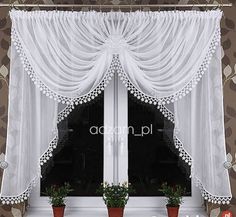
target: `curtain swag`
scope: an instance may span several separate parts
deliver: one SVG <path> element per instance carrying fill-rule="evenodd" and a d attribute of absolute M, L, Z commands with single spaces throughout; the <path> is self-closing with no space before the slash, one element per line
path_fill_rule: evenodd
<path fill-rule="evenodd" d="M 33 187 L 40 177 L 40 166 L 48 161 L 57 145 L 58 137 L 57 124 L 70 114 L 76 105 L 82 104 L 92 100 L 100 94 L 108 84 L 116 72 L 129 92 L 143 102 L 151 104 L 161 111 L 174 125 L 173 138 L 180 157 L 191 167 L 191 176 L 199 188 L 204 199 L 212 203 L 229 204 L 232 197 L 230 187 L 225 146 L 223 114 L 223 101 L 221 73 L 220 24 L 222 12 L 218 10 L 201 12 L 193 11 L 143 12 L 139 11 L 127 13 L 119 12 L 111 12 L 105 13 L 92 11 L 88 12 L 36 11 L 30 12 L 12 10 L 10 14 L 12 21 L 12 35 L 8 130 L 5 161 L 0 162 L 4 170 L 0 198 L 3 204 L 18 203 L 27 200 Z"/>

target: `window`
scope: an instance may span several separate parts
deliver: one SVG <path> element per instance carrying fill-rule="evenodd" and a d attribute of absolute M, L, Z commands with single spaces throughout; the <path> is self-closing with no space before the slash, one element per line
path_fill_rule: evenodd
<path fill-rule="evenodd" d="M 90 129 L 91 126 L 102 126 L 103 124 L 104 95 L 102 94 L 95 100 L 86 105 L 84 104 L 79 107 L 76 107 L 71 113 L 68 118 L 63 120 L 58 126 L 59 132 L 59 140 L 57 149 L 54 152 L 54 156 L 43 168 L 43 176 L 41 180 L 41 197 L 45 191 L 45 188 L 55 184 L 59 185 L 68 182 L 74 190 L 70 195 L 73 196 L 96 196 L 96 190 L 103 181 L 103 134 L 98 134 L 91 136 Z"/>
<path fill-rule="evenodd" d="M 65 181 L 69 181 L 75 190 L 68 199 L 68 206 L 73 207 L 104 207 L 103 201 L 96 193 L 96 189 L 99 184 L 104 181 L 113 182 L 123 182 L 129 180 L 134 186 L 136 190 L 136 194 L 131 197 L 127 207 L 164 207 L 165 201 L 158 189 L 161 183 L 165 181 L 175 184 L 181 184 L 187 188 L 185 202 L 182 207 L 200 207 L 202 203 L 200 194 L 189 178 L 189 169 L 179 158 L 173 144 L 172 137 L 173 125 L 163 117 L 157 109 L 151 105 L 145 104 L 137 100 L 131 95 L 127 93 L 127 90 L 115 74 L 113 79 L 102 95 L 90 103 L 79 106 L 72 112 L 68 118 L 59 125 L 60 139 L 57 150 L 54 151 L 54 156 L 42 170 L 44 176 L 41 180 L 41 188 L 39 185 L 34 191 L 30 203 L 31 207 L 40 206 L 48 206 L 47 198 L 42 196 L 46 186 L 56 183 L 60 184 Z"/>
<path fill-rule="evenodd" d="M 163 194 L 158 191 L 164 181 L 172 185 L 177 184 L 185 186 L 186 190 L 185 196 L 191 196 L 191 180 L 189 177 L 190 170 L 188 166 L 186 166 L 178 156 L 178 153 L 174 146 L 172 137 L 173 127 L 174 127 L 172 123 L 163 117 L 163 116 L 155 107 L 155 106 L 144 103 L 136 99 L 133 95 L 129 94 L 128 97 L 128 123 L 133 132 L 129 132 L 128 141 L 128 163 L 129 167 L 128 174 L 129 180 L 134 186 L 136 190 L 136 196 L 163 196 Z"/>

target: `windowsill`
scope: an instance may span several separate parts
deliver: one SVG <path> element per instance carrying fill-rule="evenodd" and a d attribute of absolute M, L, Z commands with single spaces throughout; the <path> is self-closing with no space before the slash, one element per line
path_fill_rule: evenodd
<path fill-rule="evenodd" d="M 108 217 L 106 208 L 67 208 L 65 211 L 65 217 L 76 217 L 80 216 L 87 217 Z M 167 215 L 166 209 L 149 208 L 126 208 L 125 211 L 124 217 L 166 217 Z M 49 208 L 29 208 L 25 216 L 28 217 L 49 217 L 53 216 L 52 214 L 52 210 Z M 199 209 L 181 208 L 179 213 L 179 217 L 207 217 L 207 215 L 203 209 Z"/>

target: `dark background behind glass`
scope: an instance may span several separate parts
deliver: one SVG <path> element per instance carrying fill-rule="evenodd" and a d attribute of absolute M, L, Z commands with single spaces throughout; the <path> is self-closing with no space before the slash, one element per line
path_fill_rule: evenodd
<path fill-rule="evenodd" d="M 103 134 L 91 135 L 89 129 L 92 126 L 103 126 L 104 110 L 104 97 L 102 93 L 98 98 L 94 100 L 90 103 L 79 105 L 72 111 L 68 117 L 58 125 L 59 131 L 59 140 L 57 149 L 54 151 L 53 158 L 46 163 L 42 170 L 43 174 L 43 178 L 41 180 L 41 196 L 43 191 L 45 193 L 45 188 L 55 184 L 57 185 L 61 185 L 65 182 L 69 182 L 74 190 L 69 196 L 97 196 L 96 190 L 103 181 Z"/>
<path fill-rule="evenodd" d="M 173 124 L 166 119 L 159 111 L 156 106 L 143 103 L 135 98 L 130 93 L 128 96 L 128 122 L 129 126 L 133 126 L 135 134 L 131 133 L 131 129 L 129 132 L 128 139 L 128 157 L 129 155 L 128 164 L 129 164 L 128 169 L 129 182 L 133 185 L 136 190 L 135 196 L 164 196 L 158 190 L 163 182 L 166 182 L 171 185 L 175 185 L 178 184 L 186 188 L 186 192 L 185 196 L 191 196 L 191 180 L 189 177 L 189 167 L 178 157 L 178 153 L 174 146 L 172 137 L 173 135 Z M 142 126 L 152 127 L 152 134 L 140 136 Z"/>
<path fill-rule="evenodd" d="M 158 190 L 161 184 L 166 181 L 171 185 L 179 184 L 187 188 L 186 196 L 191 196 L 191 179 L 189 179 L 189 167 L 179 159 L 177 150 L 174 147 L 172 138 L 173 128 L 173 124 L 163 117 L 163 115 L 157 110 L 155 106 L 143 103 L 138 100 L 129 93 L 128 100 L 128 110 L 129 126 L 133 126 L 135 135 L 130 130 L 128 138 L 128 158 L 129 167 L 128 172 L 129 182 L 131 182 L 136 190 L 136 193 L 132 196 L 163 196 Z M 58 146 L 49 162 L 43 166 L 42 171 L 43 177 L 41 180 L 41 195 L 45 192 L 45 188 L 54 184 L 61 185 L 65 182 L 69 182 L 74 190 L 69 196 L 99 196 L 96 192 L 97 187 L 103 182 L 103 134 L 91 135 L 88 129 L 92 126 L 103 126 L 104 112 L 104 97 L 102 93 L 100 97 L 90 103 L 77 106 L 70 114 L 67 118 L 58 125 L 59 131 L 59 139 Z M 152 134 L 140 136 L 142 126 L 152 127 Z"/>

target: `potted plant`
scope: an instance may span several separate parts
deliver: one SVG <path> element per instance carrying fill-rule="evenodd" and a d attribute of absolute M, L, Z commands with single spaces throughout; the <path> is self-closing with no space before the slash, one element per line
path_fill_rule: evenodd
<path fill-rule="evenodd" d="M 163 193 L 167 199 L 167 203 L 166 208 L 167 206 L 168 217 L 178 217 L 179 210 L 180 204 L 184 203 L 183 202 L 183 199 L 182 199 L 185 192 L 185 188 L 182 188 L 180 185 L 170 186 L 166 183 L 163 183 L 160 188 L 159 191 L 163 192 Z"/>
<path fill-rule="evenodd" d="M 107 182 L 103 183 L 102 183 L 97 192 L 103 194 L 103 199 L 107 207 L 108 211 L 108 216 L 111 217 L 123 217 L 124 209 L 129 199 L 129 193 L 133 193 L 135 191 L 134 190 L 131 185 L 131 184 L 126 182 L 122 184 L 109 184 Z"/>
<path fill-rule="evenodd" d="M 46 189 L 45 195 L 49 196 L 49 203 L 52 205 L 54 217 L 62 217 L 64 216 L 65 204 L 65 199 L 69 192 L 73 191 L 73 189 L 71 189 L 71 187 L 69 183 L 64 183 L 64 185 L 62 186 L 53 185 Z"/>

